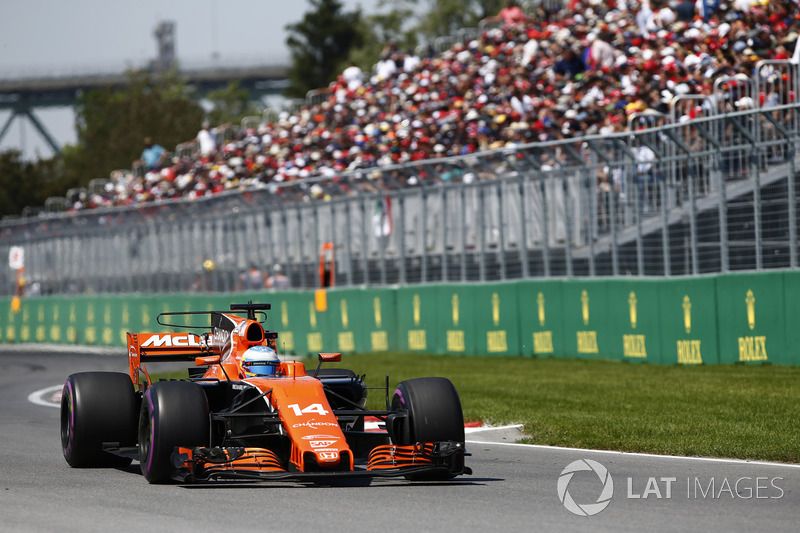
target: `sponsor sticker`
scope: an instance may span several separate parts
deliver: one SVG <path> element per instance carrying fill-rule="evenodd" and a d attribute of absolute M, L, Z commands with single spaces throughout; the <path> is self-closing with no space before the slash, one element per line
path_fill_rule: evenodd
<path fill-rule="evenodd" d="M 307 435 L 302 437 L 303 440 L 328 439 L 338 439 L 338 437 L 331 435 L 326 435 L 322 434 L 320 435 Z"/>
<path fill-rule="evenodd" d="M 322 452 L 318 453 L 318 456 L 322 459 L 329 460 L 333 460 L 338 458 L 340 454 L 336 451 L 330 451 L 328 452 Z"/>
<path fill-rule="evenodd" d="M 313 440 L 309 443 L 312 448 L 327 448 L 329 447 L 338 441 L 338 439 L 334 439 L 330 440 Z"/>
<path fill-rule="evenodd" d="M 321 427 L 339 427 L 339 423 L 325 422 L 318 422 L 312 419 L 308 421 L 300 423 L 296 423 L 291 427 L 296 428 L 303 427 L 307 427 L 313 430 L 317 430 Z"/>

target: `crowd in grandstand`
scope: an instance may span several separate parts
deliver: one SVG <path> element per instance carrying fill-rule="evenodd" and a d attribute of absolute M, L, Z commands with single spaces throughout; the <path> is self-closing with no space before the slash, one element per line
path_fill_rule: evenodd
<path fill-rule="evenodd" d="M 218 139 L 207 123 L 199 133 L 193 155 L 177 154 L 169 161 L 150 158 L 141 172 L 115 172 L 106 188 L 74 204 L 74 208 L 133 204 L 178 197 L 194 198 L 227 190 L 253 188 L 310 177 L 332 178 L 345 171 L 377 168 L 413 161 L 467 154 L 518 144 L 624 131 L 629 114 L 650 109 L 666 112 L 669 100 L 680 94 L 709 95 L 716 77 L 742 73 L 752 77 L 755 64 L 762 59 L 792 59 L 800 27 L 800 9 L 796 1 L 697 1 L 571 0 L 559 11 L 547 12 L 543 7 L 522 16 L 501 12 L 478 38 L 459 43 L 441 54 L 416 55 L 389 44 L 370 73 L 351 65 L 329 88 L 329 96 L 319 104 L 305 106 L 293 113 L 283 112 L 276 121 L 242 131 L 230 140 Z"/>

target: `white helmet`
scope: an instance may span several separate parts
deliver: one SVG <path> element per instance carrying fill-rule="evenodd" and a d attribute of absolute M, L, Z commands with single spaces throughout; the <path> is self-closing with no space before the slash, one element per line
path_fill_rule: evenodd
<path fill-rule="evenodd" d="M 242 366 L 244 373 L 246 377 L 267 376 L 271 376 L 276 375 L 280 360 L 275 351 L 271 347 L 261 345 L 254 346 L 245 351 L 243 355 Z"/>

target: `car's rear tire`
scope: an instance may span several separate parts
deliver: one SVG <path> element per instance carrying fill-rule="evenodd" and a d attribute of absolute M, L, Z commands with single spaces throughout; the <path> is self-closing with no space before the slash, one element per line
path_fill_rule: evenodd
<path fill-rule="evenodd" d="M 103 443 L 119 443 L 119 446 L 133 446 L 136 442 L 137 415 L 136 400 L 132 381 L 127 374 L 110 372 L 86 372 L 69 375 L 62 391 L 61 408 L 61 440 L 64 457 L 70 466 L 75 467 L 101 466 L 111 464 L 121 465 L 123 461 L 111 462 L 111 456 L 102 450 Z"/>
<path fill-rule="evenodd" d="M 155 383 L 146 390 L 143 397 L 139 420 L 139 456 L 142 473 L 149 483 L 161 483 L 168 482 L 173 468 L 171 457 L 176 446 L 191 448 L 207 445 L 209 437 L 209 414 L 207 398 L 202 388 L 195 383 L 176 381 L 165 381 Z"/>
<path fill-rule="evenodd" d="M 452 383 L 448 379 L 439 377 L 427 377 L 405 380 L 399 384 L 393 395 L 391 406 L 393 412 L 407 411 L 407 415 L 402 424 L 396 424 L 391 432 L 392 442 L 396 445 L 409 445 L 421 442 L 454 441 L 464 443 L 465 439 L 463 413 L 458 393 Z M 454 475 L 447 472 L 438 472 L 405 476 L 408 479 L 416 481 L 442 480 L 451 479 Z"/>

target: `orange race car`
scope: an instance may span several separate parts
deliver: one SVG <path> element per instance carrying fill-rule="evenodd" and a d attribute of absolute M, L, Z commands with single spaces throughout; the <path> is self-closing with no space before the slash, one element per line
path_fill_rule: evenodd
<path fill-rule="evenodd" d="M 142 473 L 151 484 L 172 481 L 192 482 L 223 478 L 278 479 L 307 479 L 345 477 L 403 476 L 416 480 L 441 480 L 472 472 L 465 464 L 464 425 L 459 395 L 450 381 L 440 377 L 415 378 L 399 383 L 390 400 L 388 375 L 385 384 L 386 410 L 366 410 L 367 387 L 363 377 L 348 369 L 320 368 L 323 362 L 339 362 L 339 353 L 320 353 L 317 368 L 309 374 L 302 362 L 280 360 L 277 355 L 277 333 L 263 329 L 269 304 L 231 304 L 230 311 L 161 313 L 156 321 L 163 326 L 202 329 L 202 333 L 128 333 L 129 373 L 93 372 L 71 374 L 63 388 L 61 404 L 61 438 L 64 457 L 74 467 L 140 462 Z M 192 361 L 188 379 L 152 382 L 145 363 Z M 193 323 L 198 315 L 208 315 L 211 326 L 169 323 L 173 316 L 184 316 L 184 322 Z M 377 431 L 364 431 L 366 417 L 381 421 Z"/>

